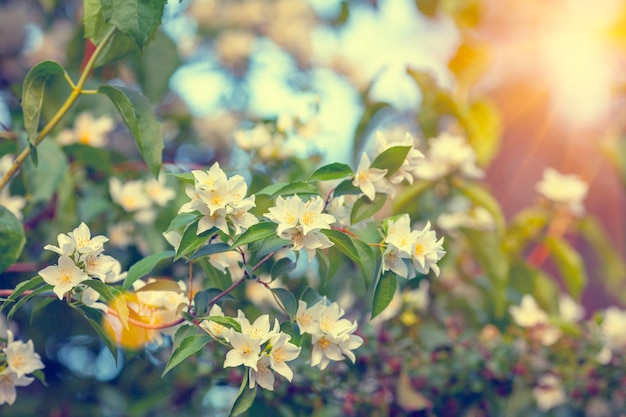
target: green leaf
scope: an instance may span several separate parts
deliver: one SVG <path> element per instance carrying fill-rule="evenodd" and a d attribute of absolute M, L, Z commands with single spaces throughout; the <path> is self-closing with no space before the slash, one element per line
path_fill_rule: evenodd
<path fill-rule="evenodd" d="M 333 193 L 333 197 L 338 197 L 342 195 L 347 195 L 362 194 L 362 191 L 357 187 L 352 184 L 353 179 L 347 179 L 342 182 L 334 189 Z"/>
<path fill-rule="evenodd" d="M 291 260 L 292 259 L 286 258 L 281 258 L 275 262 L 272 266 L 271 271 L 271 275 L 272 281 L 282 276 L 287 275 L 293 271 L 296 267 L 296 263 Z"/>
<path fill-rule="evenodd" d="M 331 229 L 322 229 L 321 232 L 329 238 L 336 248 L 355 262 L 360 265 L 359 254 L 353 242 L 349 236 L 342 232 L 337 230 Z"/>
<path fill-rule="evenodd" d="M 383 207 L 387 200 L 387 196 L 382 194 L 377 194 L 372 202 L 366 195 L 360 197 L 354 204 L 350 216 L 350 220 L 351 224 L 355 224 L 363 220 L 371 218 Z"/>
<path fill-rule="evenodd" d="M 312 288 L 307 286 L 299 298 L 307 304 L 307 307 L 310 307 L 316 304 L 322 300 L 323 298 L 316 290 Z"/>
<path fill-rule="evenodd" d="M 296 313 L 298 305 L 296 297 L 288 290 L 283 288 L 273 288 L 272 290 L 278 298 L 285 309 L 290 318 L 294 317 Z"/>
<path fill-rule="evenodd" d="M 348 176 L 354 175 L 354 174 L 350 166 L 340 163 L 332 163 L 318 168 L 308 179 L 309 182 L 334 180 L 344 178 Z"/>
<path fill-rule="evenodd" d="M 185 228 L 189 225 L 195 221 L 199 220 L 200 215 L 196 213 L 182 213 L 173 218 L 168 227 L 166 231 L 172 231 L 181 229 Z"/>
<path fill-rule="evenodd" d="M 387 149 L 378 155 L 371 164 L 370 168 L 387 169 L 386 177 L 393 175 L 402 165 L 406 159 L 407 156 L 412 147 L 410 146 L 395 146 Z"/>
<path fill-rule="evenodd" d="M 280 324 L 280 328 L 281 332 L 288 334 L 291 338 L 290 338 L 289 342 L 297 346 L 301 346 L 302 338 L 302 334 L 301 336 L 299 328 L 296 322 L 289 321 L 285 321 Z"/>
<path fill-rule="evenodd" d="M 273 222 L 261 222 L 253 225 L 249 228 L 237 238 L 231 246 L 231 249 L 234 249 L 240 246 L 265 239 L 270 237 L 276 234 L 276 229 L 278 225 Z"/>
<path fill-rule="evenodd" d="M 383 312 L 390 303 L 394 296 L 397 286 L 397 278 L 395 273 L 388 271 L 380 276 L 375 289 L 373 297 L 371 319 Z"/>
<path fill-rule="evenodd" d="M 39 154 L 43 156 L 36 167 L 32 160 L 27 160 L 23 165 L 23 175 L 27 194 L 32 202 L 46 202 L 50 200 L 63 180 L 68 168 L 68 163 L 65 155 L 53 141 L 44 141 L 38 147 Z"/>
<path fill-rule="evenodd" d="M 172 353 L 163 371 L 162 376 L 165 376 L 169 371 L 192 355 L 200 351 L 208 342 L 212 340 L 210 336 L 205 334 L 192 334 L 186 336 Z"/>
<path fill-rule="evenodd" d="M 138 150 L 154 176 L 158 177 L 162 161 L 162 151 L 164 146 L 159 123 L 157 119 L 152 106 L 148 100 L 137 91 L 122 87 L 115 87 L 108 85 L 103 85 L 98 88 L 98 93 L 104 94 L 109 97 L 119 112 L 128 128 L 134 136 Z"/>
<path fill-rule="evenodd" d="M 239 322 L 235 319 L 231 317 L 225 316 L 210 316 L 205 319 L 212 321 L 221 325 L 225 327 L 233 329 L 238 332 L 241 332 L 241 326 Z"/>
<path fill-rule="evenodd" d="M 32 68 L 27 74 L 23 83 L 22 92 L 21 104 L 24 116 L 24 126 L 27 132 L 29 144 L 34 144 L 34 140 L 37 135 L 43 102 L 44 96 L 44 91 L 47 80 L 52 76 L 58 75 L 62 75 L 66 72 L 58 62 L 48 60 L 39 63 Z"/>
<path fill-rule="evenodd" d="M 95 290 L 102 296 L 105 301 L 109 302 L 110 307 L 114 309 L 118 313 L 118 317 L 124 328 L 128 328 L 129 309 L 121 293 L 118 289 L 111 287 L 99 280 L 92 279 L 83 281 L 82 283 Z"/>
<path fill-rule="evenodd" d="M 310 194 L 319 195 L 320 193 L 317 187 L 313 185 L 306 182 L 293 182 L 285 185 L 281 187 L 270 196 L 273 198 L 279 196 L 299 194 L 309 195 Z"/>
<path fill-rule="evenodd" d="M 496 199 L 484 188 L 482 186 L 475 184 L 467 184 L 459 188 L 460 191 L 475 204 L 484 207 L 493 217 L 495 221 L 498 233 L 502 233 L 506 226 L 506 222 L 500 206 Z"/>
<path fill-rule="evenodd" d="M 165 175 L 176 177 L 184 183 L 191 185 L 195 185 L 195 179 L 192 173 L 188 172 L 184 172 L 186 173 L 169 173 Z"/>
<path fill-rule="evenodd" d="M 16 262 L 21 254 L 25 244 L 25 236 L 22 224 L 13 213 L 3 206 L 0 206 L 0 272 L 1 272 L 11 265 Z"/>
<path fill-rule="evenodd" d="M 101 0 L 102 12 L 106 21 L 111 24 L 134 40 L 137 46 L 142 49 L 149 40 L 154 34 L 161 22 L 162 17 L 166 0 Z"/>
<path fill-rule="evenodd" d="M 154 267 L 162 260 L 170 258 L 175 255 L 173 250 L 166 251 L 150 255 L 131 266 L 122 286 L 122 290 L 128 290 L 135 281 L 151 272 Z"/>
<path fill-rule="evenodd" d="M 101 311 L 95 309 L 89 308 L 80 308 L 72 304 L 69 305 L 80 313 L 84 317 L 88 323 L 96 333 L 101 339 L 113 356 L 116 362 L 117 358 L 118 348 L 114 342 L 103 329 L 101 323 L 103 319 L 103 315 Z"/>
<path fill-rule="evenodd" d="M 256 396 L 257 385 L 255 384 L 254 388 L 250 389 L 248 387 L 248 372 L 244 372 L 244 375 L 237 399 L 236 399 L 229 415 L 229 417 L 234 417 L 242 414 L 248 410 L 252 405 Z"/>
<path fill-rule="evenodd" d="M 211 244 L 202 247 L 191 256 L 191 259 L 197 259 L 197 258 L 214 254 L 226 252 L 231 250 L 230 245 L 222 242 Z"/>
<path fill-rule="evenodd" d="M 380 251 L 374 249 L 365 242 L 359 239 L 353 238 L 352 241 L 357 251 L 360 262 L 361 272 L 364 279 L 365 287 L 367 290 L 371 287 L 374 281 L 378 276 L 381 262 L 380 257 Z"/>
<path fill-rule="evenodd" d="M 533 296 L 541 308 L 549 314 L 558 314 L 559 296 L 559 289 L 553 278 L 548 275 L 539 269 L 531 268 L 533 279 Z"/>
<path fill-rule="evenodd" d="M 197 333 L 198 327 L 195 325 L 187 325 L 183 324 L 176 331 L 176 332 L 172 341 L 172 346 L 171 351 L 175 351 L 181 343 L 186 337 Z"/>
<path fill-rule="evenodd" d="M 565 240 L 552 237 L 546 237 L 545 243 L 551 255 L 570 294 L 574 299 L 579 300 L 582 293 L 587 284 L 587 277 L 584 262 L 580 254 Z"/>
<path fill-rule="evenodd" d="M 210 294 L 206 291 L 198 291 L 194 297 L 194 304 L 195 310 L 198 316 L 203 316 L 207 314 L 208 310 L 208 304 L 211 298 Z"/>
<path fill-rule="evenodd" d="M 32 292 L 24 296 L 15 303 L 9 311 L 6 316 L 7 320 L 11 320 L 13 316 L 21 306 L 30 300 L 44 293 L 52 291 L 52 286 L 48 284 L 44 284 L 44 285 L 32 290 Z"/>
<path fill-rule="evenodd" d="M 215 228 L 210 229 L 197 235 L 198 222 L 194 222 L 187 227 L 183 233 L 174 261 L 178 260 L 182 257 L 194 252 L 206 243 L 215 231 Z"/>
<path fill-rule="evenodd" d="M 4 301 L 0 307 L 0 311 L 4 311 L 5 307 L 14 302 L 24 293 L 27 291 L 32 290 L 38 287 L 44 283 L 44 279 L 38 275 L 28 280 L 19 283 L 12 292 L 10 296 Z"/>

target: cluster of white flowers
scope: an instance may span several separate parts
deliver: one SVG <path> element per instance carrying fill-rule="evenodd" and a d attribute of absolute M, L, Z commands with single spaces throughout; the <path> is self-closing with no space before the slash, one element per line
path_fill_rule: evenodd
<path fill-rule="evenodd" d="M 540 377 L 537 385 L 533 389 L 533 395 L 539 408 L 544 411 L 549 410 L 565 402 L 567 398 L 562 386 L 562 382 L 560 378 L 553 374 L 545 374 Z"/>
<path fill-rule="evenodd" d="M 100 148 L 107 145 L 108 138 L 108 134 L 112 131 L 115 126 L 114 120 L 110 117 L 106 115 L 95 119 L 90 112 L 83 112 L 78 115 L 75 120 L 73 129 L 66 129 L 60 132 L 57 138 L 58 143 L 62 145 L 68 145 L 77 143 Z"/>
<path fill-rule="evenodd" d="M 476 166 L 476 155 L 473 149 L 462 136 L 452 134 L 447 132 L 442 132 L 439 136 L 428 141 L 428 149 L 426 152 L 426 159 L 416 167 L 415 176 L 426 181 L 434 181 L 454 173 L 458 174 L 469 179 L 479 179 L 484 177 L 484 172 Z"/>
<path fill-rule="evenodd" d="M 550 323 L 547 313 L 540 308 L 534 298 L 531 295 L 527 294 L 522 297 L 519 307 L 514 305 L 509 307 L 509 312 L 518 326 L 525 328 L 531 329 L 535 338 L 544 346 L 549 346 L 555 343 L 562 335 L 561 330 Z"/>
<path fill-rule="evenodd" d="M 438 277 L 440 269 L 437 263 L 443 256 L 446 252 L 443 249 L 443 238 L 437 239 L 435 232 L 431 230 L 430 222 L 427 223 L 422 230 L 412 230 L 410 217 L 407 213 L 395 219 L 388 222 L 387 231 L 384 242 L 388 244 L 383 254 L 382 271 L 384 272 L 389 270 L 405 278 L 409 278 L 409 268 L 407 264 L 410 260 L 416 272 L 427 274 L 431 269 Z"/>
<path fill-rule="evenodd" d="M 548 200 L 567 209 L 573 214 L 577 216 L 583 215 L 585 211 L 584 207 L 582 203 L 588 192 L 588 184 L 582 180 L 577 175 L 571 174 L 562 174 L 551 168 L 546 168 L 543 173 L 542 180 L 535 185 L 535 190 Z"/>
<path fill-rule="evenodd" d="M 491 231 L 495 229 L 495 220 L 492 214 L 485 208 L 481 206 L 472 206 L 471 202 L 466 198 L 458 196 L 452 198 L 448 206 L 448 212 L 440 214 L 437 219 L 437 227 L 449 233 L 452 233 L 461 228 L 466 228 L 487 231 Z"/>
<path fill-rule="evenodd" d="M 331 229 L 330 225 L 336 221 L 335 217 L 331 214 L 323 213 L 324 207 L 324 202 L 320 196 L 311 197 L 307 202 L 302 201 L 297 195 L 286 198 L 279 196 L 276 200 L 276 206 L 269 208 L 269 212 L 263 215 L 278 224 L 276 234 L 280 237 L 290 241 L 293 250 L 303 250 L 308 253 L 309 260 L 313 259 L 316 250 L 327 248 L 333 245 L 328 238 L 328 237 L 321 233 L 321 229 Z"/>
<path fill-rule="evenodd" d="M 626 311 L 613 306 L 606 309 L 600 328 L 600 332 L 604 345 L 604 347 L 598 355 L 599 362 L 605 364 L 609 363 L 612 358 L 612 352 L 623 352 L 626 347 Z"/>
<path fill-rule="evenodd" d="M 295 319 L 301 334 L 307 333 L 312 335 L 312 347 L 311 367 L 319 366 L 323 371 L 331 361 L 343 361 L 345 356 L 354 363 L 356 358 L 352 351 L 363 345 L 363 339 L 353 333 L 357 330 L 357 321 L 352 322 L 342 317 L 346 312 L 335 302 L 328 305 L 325 298 L 308 308 L 306 301 L 299 300 Z"/>
<path fill-rule="evenodd" d="M 14 340 L 14 334 L 8 329 L 6 343 L 0 354 L 0 405 L 6 403 L 13 404 L 16 398 L 16 387 L 30 385 L 35 379 L 26 375 L 44 368 L 44 366 L 39 355 L 35 352 L 32 339 L 25 343 L 21 341 Z"/>
<path fill-rule="evenodd" d="M 176 196 L 174 189 L 166 186 L 164 178 L 160 176 L 159 180 L 152 178 L 145 180 L 133 180 L 123 183 L 117 178 L 111 177 L 109 183 L 110 194 L 113 201 L 120 205 L 125 212 L 132 213 L 135 221 L 141 224 L 149 224 L 153 222 L 157 215 L 157 207 L 163 207 Z"/>
<path fill-rule="evenodd" d="M 99 299 L 99 294 L 91 288 L 80 284 L 84 281 L 94 277 L 105 283 L 114 283 L 125 278 L 127 272 L 121 273 L 121 262 L 110 256 L 104 254 L 104 243 L 108 241 L 107 237 L 101 235 L 92 237 L 90 230 L 85 223 L 82 223 L 69 234 L 59 234 L 57 238 L 59 246 L 47 245 L 43 248 L 59 254 L 58 264 L 49 266 L 38 272 L 45 282 L 53 286 L 53 292 L 61 299 L 69 292 L 76 288 L 81 289 L 81 300 L 85 305 L 102 309 L 103 305 L 95 302 Z"/>
<path fill-rule="evenodd" d="M 291 382 L 293 376 L 293 372 L 286 363 L 295 359 L 299 356 L 301 348 L 290 342 L 291 336 L 281 331 L 277 319 L 271 327 L 269 315 L 261 315 L 252 323 L 246 318 L 242 311 L 238 311 L 238 317 L 234 319 L 240 326 L 241 332 L 235 330 L 209 320 L 203 321 L 200 326 L 215 338 L 222 340 L 229 344 L 232 348 L 226 355 L 224 367 L 235 367 L 243 365 L 249 368 L 249 388 L 253 388 L 257 384 L 263 388 L 272 391 L 274 387 L 275 379 L 274 372 L 282 376 Z M 214 305 L 209 312 L 209 316 L 225 316 L 219 306 Z"/>
<path fill-rule="evenodd" d="M 204 216 L 198 222 L 197 235 L 214 227 L 230 236 L 229 223 L 232 227 L 234 235 L 239 235 L 253 225 L 258 223 L 258 219 L 247 211 L 255 206 L 255 195 L 245 198 L 247 191 L 247 185 L 243 177 L 239 175 L 235 175 L 229 178 L 216 162 L 208 171 L 196 170 L 192 171 L 194 179 L 194 186 L 188 186 L 186 192 L 191 201 L 181 206 L 178 213 L 198 212 Z"/>
<path fill-rule="evenodd" d="M 22 210 L 26 203 L 26 198 L 19 196 L 11 196 L 8 185 L 0 191 L 0 205 L 6 208 L 16 216 L 20 220 L 22 220 Z M 14 158 L 12 154 L 7 154 L 0 157 L 0 178 L 2 178 L 10 168 L 12 166 Z"/>

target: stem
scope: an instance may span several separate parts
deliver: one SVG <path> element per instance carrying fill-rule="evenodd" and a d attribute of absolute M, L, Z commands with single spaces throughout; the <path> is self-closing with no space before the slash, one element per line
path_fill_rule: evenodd
<path fill-rule="evenodd" d="M 37 146 L 50 132 L 54 128 L 70 109 L 81 94 L 84 86 L 93 68 L 98 57 L 112 37 L 116 29 L 113 26 L 106 34 L 90 58 L 82 72 L 78 82 L 65 102 L 53 117 L 39 133 L 35 139 L 33 145 Z M 26 147 L 17 157 L 12 165 L 7 171 L 0 181 L 0 191 L 4 188 L 31 153 L 31 147 Z"/>

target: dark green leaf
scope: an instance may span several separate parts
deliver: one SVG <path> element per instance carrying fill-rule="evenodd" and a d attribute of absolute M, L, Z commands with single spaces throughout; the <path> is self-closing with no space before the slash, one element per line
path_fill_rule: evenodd
<path fill-rule="evenodd" d="M 174 251 L 170 250 L 150 255 L 134 264 L 129 270 L 125 280 L 122 286 L 122 290 L 126 290 L 130 288 L 135 281 L 151 272 L 154 267 L 162 260 L 170 258 L 174 255 Z"/>
<path fill-rule="evenodd" d="M 197 232 L 198 226 L 198 222 L 194 222 L 187 227 L 183 233 L 178 249 L 174 258 L 175 261 L 186 255 L 193 253 L 207 242 L 214 232 L 214 228 L 208 230 L 198 235 Z"/>
<path fill-rule="evenodd" d="M 332 229 L 324 229 L 320 232 L 328 237 L 335 247 L 348 257 L 355 262 L 360 265 L 360 261 L 358 252 L 351 238 L 344 233 L 340 231 Z"/>
<path fill-rule="evenodd" d="M 296 322 L 288 321 L 283 321 L 280 325 L 281 332 L 288 334 L 291 338 L 289 342 L 297 346 L 301 346 L 302 338 L 302 334 L 301 336 L 299 328 Z"/>
<path fill-rule="evenodd" d="M 310 307 L 316 304 L 322 300 L 323 298 L 316 290 L 310 287 L 306 287 L 302 294 L 299 298 L 307 304 L 307 307 Z"/>
<path fill-rule="evenodd" d="M 383 312 L 390 303 L 394 295 L 397 288 L 397 278 L 395 273 L 388 271 L 380 276 L 375 289 L 373 297 L 371 320 L 382 312 Z"/>
<path fill-rule="evenodd" d="M 257 385 L 255 384 L 254 388 L 250 389 L 248 387 L 248 372 L 244 372 L 244 375 L 238 396 L 228 417 L 234 417 L 242 414 L 248 410 L 252 405 L 254 401 L 256 395 Z"/>
<path fill-rule="evenodd" d="M 276 233 L 277 224 L 273 222 L 261 222 L 254 225 L 247 229 L 244 233 L 239 236 L 231 246 L 232 250 L 240 246 L 264 239 L 268 238 L 275 235 Z"/>
<path fill-rule="evenodd" d="M 46 381 L 45 374 L 41 369 L 39 369 L 32 372 L 32 375 L 38 379 L 42 384 L 43 386 L 48 387 L 48 385 Z"/>
<path fill-rule="evenodd" d="M 331 163 L 331 164 L 323 166 L 318 169 L 310 176 L 308 180 L 309 182 L 334 180 L 344 178 L 350 176 L 354 174 L 350 166 L 340 163 Z"/>
<path fill-rule="evenodd" d="M 354 245 L 357 250 L 360 262 L 359 264 L 364 281 L 366 289 L 369 289 L 374 281 L 378 277 L 380 266 L 380 250 L 375 250 L 367 243 L 359 239 L 353 238 L 352 240 Z"/>
<path fill-rule="evenodd" d="M 333 197 L 338 197 L 343 195 L 363 194 L 359 187 L 354 186 L 351 179 L 347 179 L 342 182 L 334 189 L 333 193 Z"/>
<path fill-rule="evenodd" d="M 198 329 L 197 325 L 182 325 L 177 329 L 172 342 L 172 351 L 175 351 L 184 339 L 189 336 L 197 333 Z"/>
<path fill-rule="evenodd" d="M 112 301 L 119 292 L 115 290 L 116 294 L 113 293 L 113 287 L 108 286 L 108 285 L 101 281 L 96 279 L 87 279 L 81 283 L 93 289 L 101 295 L 104 300 L 108 302 Z"/>
<path fill-rule="evenodd" d="M 98 93 L 102 93 L 109 97 L 118 110 L 128 128 L 134 136 L 138 150 L 154 176 L 157 178 L 161 167 L 162 157 L 162 151 L 164 146 L 159 123 L 157 119 L 152 106 L 148 100 L 137 91 L 122 87 L 115 87 L 108 85 L 103 85 L 98 88 Z"/>
<path fill-rule="evenodd" d="M 370 168 L 387 169 L 386 177 L 393 175 L 402 165 L 412 147 L 410 146 L 395 146 L 387 149 L 378 155 L 371 164 Z"/>
<path fill-rule="evenodd" d="M 191 256 L 191 259 L 197 259 L 197 258 L 214 254 L 226 252 L 231 250 L 230 245 L 222 242 L 211 244 L 202 247 Z"/>
<path fill-rule="evenodd" d="M 282 276 L 287 275 L 293 271 L 296 267 L 296 263 L 291 260 L 292 259 L 286 258 L 281 258 L 275 262 L 272 266 L 271 271 L 271 275 L 272 281 Z"/>
<path fill-rule="evenodd" d="M 106 21 L 114 26 L 119 30 L 133 39 L 136 44 L 139 48 L 143 48 L 145 45 L 154 34 L 161 21 L 166 0 L 101 0 L 102 12 Z"/>
<path fill-rule="evenodd" d="M 17 261 L 25 245 L 25 236 L 22 224 L 13 213 L 3 206 L 0 206 L 0 272 L 1 272 Z"/>
<path fill-rule="evenodd" d="M 166 231 L 172 231 L 180 229 L 185 228 L 190 224 L 195 221 L 199 219 L 200 215 L 196 213 L 183 213 L 176 216 L 170 223 Z"/>
<path fill-rule="evenodd" d="M 32 202 L 46 202 L 50 200 L 63 180 L 68 168 L 68 163 L 65 155 L 53 141 L 44 141 L 38 147 L 39 153 L 45 157 L 41 158 L 36 168 L 32 160 L 27 160 L 23 165 L 23 174 L 25 182 L 25 188 Z"/>
<path fill-rule="evenodd" d="M 198 291 L 194 297 L 194 305 L 197 315 L 202 316 L 206 315 L 208 312 L 208 304 L 211 298 L 210 294 L 206 291 Z"/>
<path fill-rule="evenodd" d="M 283 288 L 273 288 L 272 290 L 279 300 L 285 309 L 290 318 L 294 317 L 296 313 L 298 306 L 297 300 L 295 296 L 288 290 Z"/>
<path fill-rule="evenodd" d="M 30 300 L 46 292 L 52 292 L 52 285 L 45 284 L 33 290 L 29 294 L 25 295 L 16 302 L 9 311 L 6 316 L 7 320 L 11 320 L 13 316 L 21 306 Z"/>
<path fill-rule="evenodd" d="M 192 334 L 186 336 L 172 353 L 163 371 L 162 376 L 166 375 L 169 371 L 189 357 L 202 349 L 208 342 L 212 340 L 211 337 L 205 334 Z"/>
<path fill-rule="evenodd" d="M 24 116 L 24 126 L 27 132 L 29 144 L 34 144 L 34 140 L 37 134 L 43 102 L 45 85 L 50 76 L 62 75 L 66 72 L 61 65 L 53 61 L 43 61 L 34 66 L 27 74 L 23 83 L 21 104 Z"/>
<path fill-rule="evenodd" d="M 41 276 L 38 275 L 28 280 L 19 283 L 12 292 L 10 296 L 6 299 L 0 307 L 0 311 L 4 311 L 5 307 L 14 302 L 24 293 L 27 291 L 32 290 L 45 283 Z"/>
<path fill-rule="evenodd" d="M 355 203 L 351 212 L 350 216 L 350 220 L 351 224 L 355 224 L 361 221 L 366 219 L 370 219 L 383 207 L 387 200 L 387 196 L 382 194 L 377 194 L 372 202 L 367 196 L 361 196 Z"/>
<path fill-rule="evenodd" d="M 309 195 L 310 194 L 319 195 L 320 193 L 317 187 L 309 183 L 305 182 L 293 182 L 287 184 L 280 188 L 271 195 L 272 198 L 279 196 L 299 194 Z"/>
<path fill-rule="evenodd" d="M 584 262 L 581 256 L 569 243 L 564 240 L 551 237 L 547 237 L 545 243 L 550 251 L 551 256 L 554 260 L 556 265 L 571 296 L 575 299 L 579 300 L 582 293 L 587 284 L 587 277 Z"/>
<path fill-rule="evenodd" d="M 115 343 L 104 330 L 101 324 L 103 320 L 103 315 L 101 311 L 95 309 L 89 308 L 80 308 L 71 304 L 70 306 L 80 313 L 84 317 L 88 323 L 100 338 L 108 349 L 112 355 L 115 361 L 117 361 L 118 348 Z"/>

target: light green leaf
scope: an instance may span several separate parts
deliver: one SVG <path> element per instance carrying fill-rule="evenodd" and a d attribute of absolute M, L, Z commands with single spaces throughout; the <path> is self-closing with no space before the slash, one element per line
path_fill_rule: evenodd
<path fill-rule="evenodd" d="M 354 204 L 350 216 L 350 220 L 351 224 L 355 224 L 361 221 L 366 219 L 370 219 L 383 207 L 387 200 L 387 196 L 383 194 L 377 194 L 372 202 L 367 196 L 361 196 Z"/>
<path fill-rule="evenodd" d="M 111 24 L 134 40 L 134 41 L 139 48 L 143 48 L 145 45 L 154 34 L 161 21 L 166 0 L 101 0 L 102 12 L 106 21 Z"/>
<path fill-rule="evenodd" d="M 324 181 L 340 179 L 354 174 L 350 166 L 340 163 L 333 163 L 323 166 L 318 169 L 310 176 L 308 180 L 309 182 L 320 181 Z"/>
<path fill-rule="evenodd" d="M 378 155 L 372 162 L 370 168 L 387 169 L 386 177 L 393 175 L 401 166 L 404 162 L 408 154 L 412 147 L 410 146 L 395 146 L 387 149 Z"/>
<path fill-rule="evenodd" d="M 587 284 L 587 277 L 584 262 L 580 254 L 565 240 L 552 237 L 546 237 L 545 243 L 562 277 L 566 287 L 573 298 L 579 300 L 582 293 Z"/>
<path fill-rule="evenodd" d="M 22 224 L 19 219 L 17 219 L 13 213 L 3 206 L 0 206 L 0 272 L 1 272 L 11 265 L 16 262 L 23 250 L 25 243 L 25 236 Z"/>
<path fill-rule="evenodd" d="M 254 388 L 250 389 L 248 387 L 248 372 L 244 372 L 244 375 L 238 396 L 228 417 L 234 417 L 242 414 L 248 410 L 252 405 L 256 396 L 257 385 L 255 384 Z"/>
<path fill-rule="evenodd" d="M 38 147 L 39 154 L 46 156 L 41 159 L 36 167 L 32 160 L 25 161 L 23 165 L 23 174 L 26 190 L 32 202 L 46 202 L 50 200 L 63 180 L 68 168 L 68 163 L 65 155 L 53 141 L 44 141 Z"/>
<path fill-rule="evenodd" d="M 165 175 L 176 177 L 183 182 L 190 185 L 195 185 L 195 178 L 192 173 L 188 172 L 184 172 L 186 173 L 169 173 Z"/>
<path fill-rule="evenodd" d="M 198 220 L 202 216 L 197 213 L 182 213 L 173 218 L 168 227 L 166 231 L 172 231 L 177 230 L 188 227 L 192 223 Z"/>
<path fill-rule="evenodd" d="M 390 303 L 394 295 L 397 288 L 397 275 L 390 271 L 388 271 L 379 277 L 374 293 L 373 297 L 371 319 L 383 312 Z"/>
<path fill-rule="evenodd" d="M 231 249 L 234 249 L 240 246 L 265 239 L 270 237 L 276 234 L 276 229 L 278 225 L 273 222 L 261 222 L 253 225 L 237 238 L 231 246 Z"/>
<path fill-rule="evenodd" d="M 162 153 L 164 146 L 159 123 L 157 119 L 152 106 L 148 100 L 137 91 L 122 87 L 115 87 L 108 85 L 103 85 L 98 88 L 98 93 L 104 94 L 109 97 L 119 112 L 128 128 L 134 136 L 138 150 L 154 176 L 158 177 L 162 161 Z"/>
<path fill-rule="evenodd" d="M 298 305 L 296 297 L 288 290 L 283 288 L 273 288 L 272 290 L 278 298 L 285 309 L 290 318 L 294 317 L 296 313 Z"/>
<path fill-rule="evenodd" d="M 135 281 L 151 272 L 154 267 L 161 261 L 170 258 L 175 255 L 173 250 L 169 250 L 163 252 L 150 255 L 131 266 L 124 282 L 122 286 L 122 290 L 126 290 L 130 288 Z"/>
<path fill-rule="evenodd" d="M 198 226 L 198 222 L 194 222 L 187 227 L 183 233 L 174 260 L 175 261 L 189 254 L 193 253 L 207 242 L 216 229 L 214 228 L 205 231 L 198 235 L 197 232 Z"/>
<path fill-rule="evenodd" d="M 169 371 L 191 356 L 200 351 L 208 342 L 212 340 L 210 336 L 205 334 L 192 334 L 186 336 L 172 353 L 163 371 L 162 376 L 166 375 Z"/>
<path fill-rule="evenodd" d="M 28 142 L 32 145 L 37 134 L 44 97 L 44 91 L 47 80 L 52 76 L 64 75 L 65 71 L 61 65 L 54 61 L 43 61 L 34 66 L 27 74 L 23 83 L 21 104 L 24 116 L 24 123 L 28 136 Z"/>
<path fill-rule="evenodd" d="M 355 262 L 360 265 L 360 261 L 358 252 L 354 244 L 349 236 L 342 232 L 337 230 L 331 229 L 322 229 L 321 232 L 329 238 L 336 248 Z"/>
<path fill-rule="evenodd" d="M 319 195 L 320 193 L 317 187 L 313 185 L 306 182 L 293 182 L 285 185 L 281 187 L 270 196 L 273 198 L 279 196 L 299 194 L 310 195 L 310 194 Z"/>

